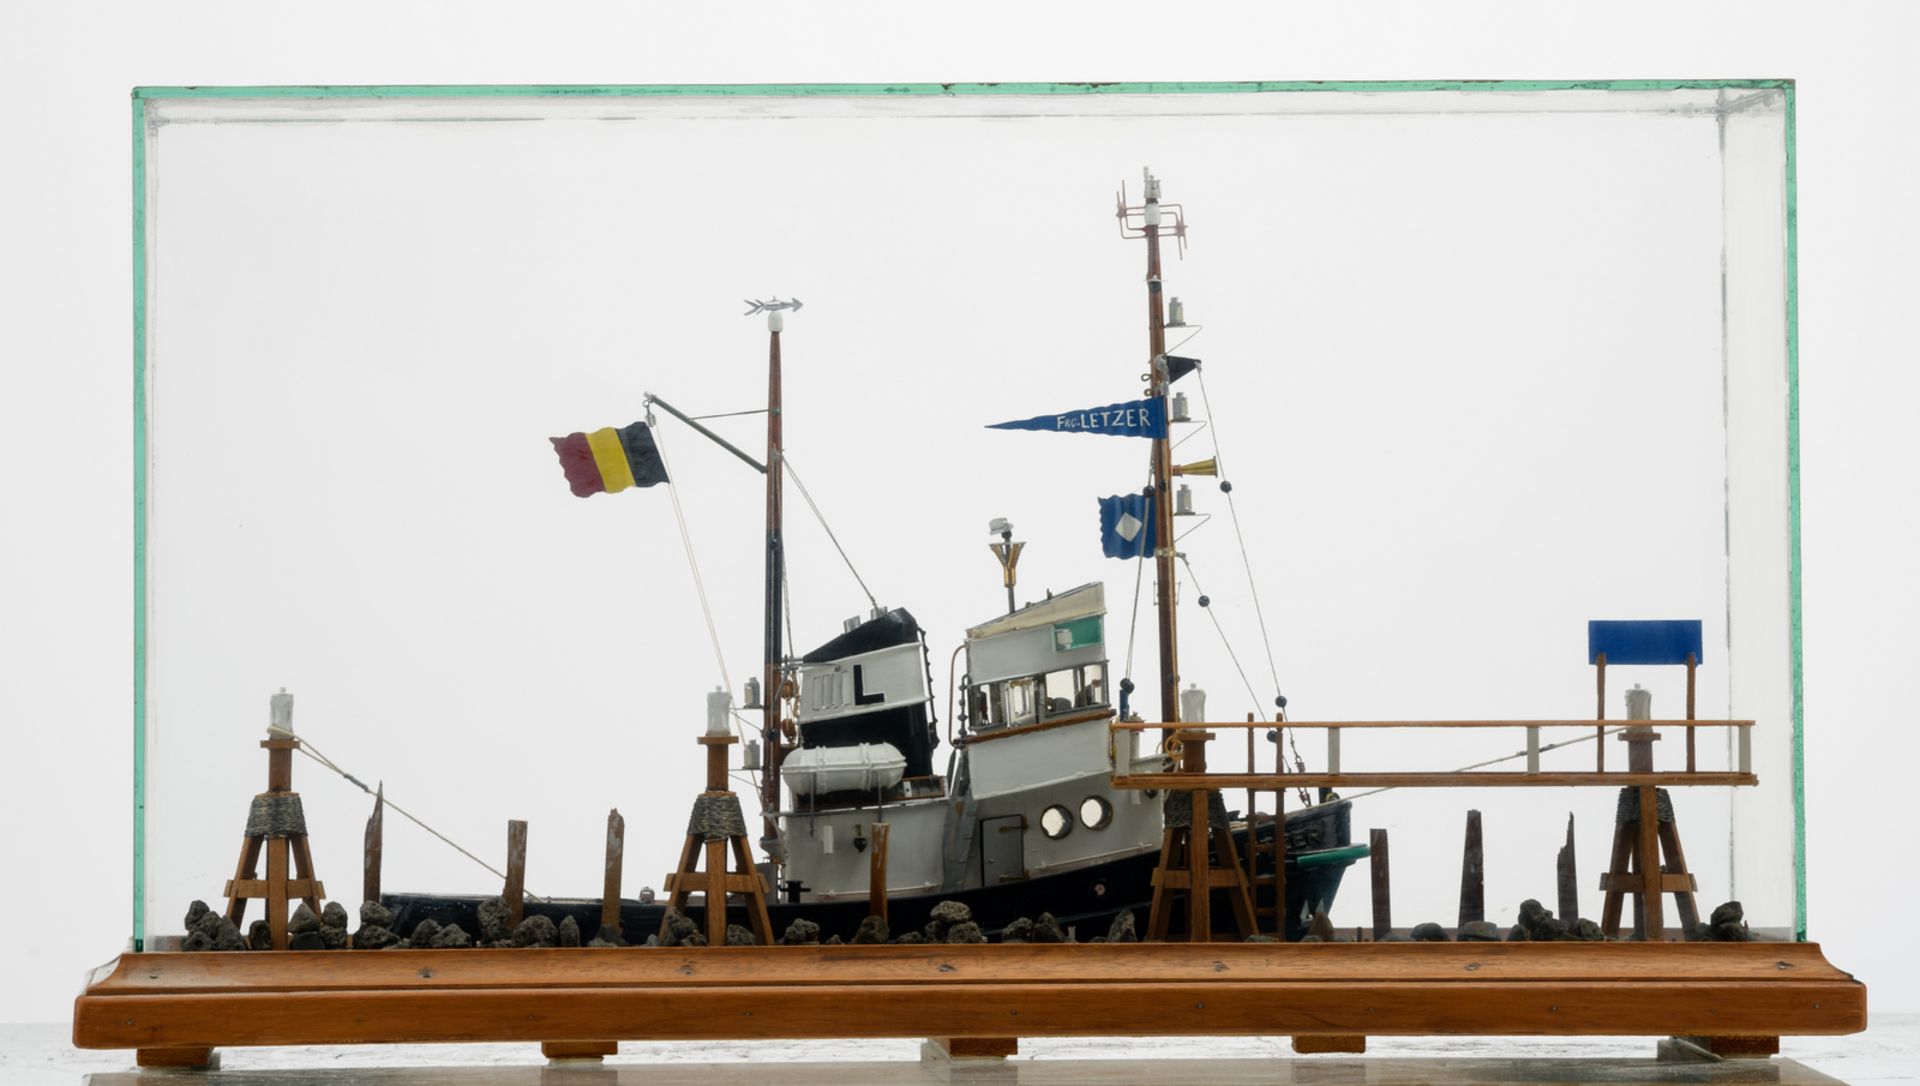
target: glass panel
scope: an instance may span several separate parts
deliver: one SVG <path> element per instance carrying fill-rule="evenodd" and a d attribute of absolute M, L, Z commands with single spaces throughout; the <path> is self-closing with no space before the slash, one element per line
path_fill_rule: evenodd
<path fill-rule="evenodd" d="M 543 895 L 596 893 L 606 807 L 622 807 L 636 854 L 669 866 L 701 769 L 702 696 L 759 672 L 761 478 L 668 417 L 656 426 L 707 591 L 690 580 L 672 502 L 658 487 L 582 501 L 568 493 L 546 438 L 636 421 L 650 389 L 694 415 L 763 408 L 767 333 L 735 306 L 751 290 L 804 299 L 784 334 L 786 448 L 865 584 L 914 613 L 938 646 L 1006 608 L 998 570 L 977 544 L 986 517 L 1009 515 L 1028 540 L 1019 593 L 1107 580 L 1116 640 L 1108 654 L 1147 714 L 1158 704 L 1152 586 L 1100 555 L 1092 499 L 1139 490 L 1146 446 L 1125 439 L 988 431 L 982 424 L 1127 399 L 1143 367 L 1140 243 L 1116 236 L 1111 192 L 1151 163 L 1191 227 L 1163 271 L 1190 324 L 1169 346 L 1207 363 L 1181 384 L 1205 430 L 1182 430 L 1181 463 L 1218 456 L 1230 494 L 1195 479 L 1200 526 L 1182 517 L 1180 675 L 1210 689 L 1215 718 L 1270 717 L 1281 690 L 1299 719 L 1584 718 L 1595 710 L 1587 620 L 1688 617 L 1706 626 L 1695 707 L 1702 718 L 1752 718 L 1756 788 L 1672 790 L 1703 908 L 1738 897 L 1756 930 L 1789 937 L 1801 929 L 1796 498 L 1787 87 L 1769 82 L 1607 84 L 1247 85 L 1180 88 L 906 88 L 890 93 L 377 94 L 150 92 L 141 105 L 139 299 L 140 763 L 137 933 L 173 933 L 189 899 L 217 899 L 263 774 L 267 696 L 283 685 L 299 695 L 295 726 L 315 750 L 497 866 L 504 820 L 532 822 L 527 885 Z M 1395 900 L 1402 924 L 1454 916 L 1463 811 L 1484 816 L 1491 920 L 1552 892 L 1552 861 L 1573 812 L 1585 889 L 1610 853 L 1614 795 L 1589 788 L 1380 792 L 1357 801 L 1353 824 L 1397 835 Z M 792 502 L 787 537 L 794 653 L 825 642 L 868 605 L 827 536 Z M 319 875 L 350 900 L 370 796 L 313 760 L 296 763 Z M 1525 740 L 1510 733 L 1349 733 L 1340 752 L 1345 770 L 1442 769 L 1513 756 Z M 389 888 L 489 893 L 498 877 L 390 818 Z M 1655 716 L 1679 715 L 1685 676 L 1648 666 L 1610 674 L 1608 716 L 1635 681 L 1653 692 Z M 1550 733 L 1542 768 L 1592 766 L 1594 743 Z M 1005 712 L 976 699 L 975 726 L 1037 719 L 1030 680 Z M 1738 746 L 1716 731 L 1697 744 L 1700 769 L 1734 767 Z M 1303 728 L 1277 750 L 1325 765 L 1326 736 Z M 761 418 L 707 423 L 753 453 Z M 1332 914 L 1342 928 L 1367 921 L 1351 881 Z M 1684 740 L 1673 732 L 1653 753 L 1661 769 L 1684 765 Z"/>

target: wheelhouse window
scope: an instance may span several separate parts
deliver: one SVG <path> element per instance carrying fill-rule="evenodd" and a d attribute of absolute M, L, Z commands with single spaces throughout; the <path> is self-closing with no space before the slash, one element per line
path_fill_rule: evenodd
<path fill-rule="evenodd" d="M 969 708 L 973 725 L 978 730 L 1033 723 L 1078 714 L 1088 709 L 1108 706 L 1106 664 L 1102 662 L 1060 669 L 1037 676 L 1006 680 L 972 687 L 969 696 Z"/>

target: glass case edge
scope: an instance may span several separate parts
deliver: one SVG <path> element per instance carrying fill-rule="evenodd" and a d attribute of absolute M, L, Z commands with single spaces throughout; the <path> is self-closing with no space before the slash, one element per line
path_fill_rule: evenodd
<path fill-rule="evenodd" d="M 1800 439 L 1798 289 L 1797 264 L 1797 154 L 1796 90 L 1791 80 L 1784 85 L 1785 274 L 1787 374 L 1787 458 L 1790 542 L 1789 569 L 1792 794 L 1794 811 L 1793 864 L 1795 883 L 1795 931 L 1798 941 L 1808 940 L 1806 876 L 1806 820 L 1804 778 L 1804 715 Z"/>
<path fill-rule="evenodd" d="M 1791 79 L 1388 80 L 1101 82 L 993 82 L 857 84 L 806 83 L 786 84 L 673 84 L 551 85 L 517 84 L 225 86 L 138 86 L 131 91 L 136 100 L 172 99 L 453 98 L 510 97 L 778 96 L 1079 95 L 1114 94 L 1182 94 L 1291 92 L 1403 93 L 1424 91 L 1505 92 L 1583 90 L 1653 91 L 1693 89 L 1789 89 Z"/>
<path fill-rule="evenodd" d="M 135 952 L 143 949 L 145 924 L 147 660 L 147 548 L 148 476 L 147 301 L 148 259 L 146 229 L 147 211 L 146 144 L 148 103 L 136 95 L 132 103 L 132 149 L 133 431 L 133 690 L 133 800 L 132 942 Z"/>

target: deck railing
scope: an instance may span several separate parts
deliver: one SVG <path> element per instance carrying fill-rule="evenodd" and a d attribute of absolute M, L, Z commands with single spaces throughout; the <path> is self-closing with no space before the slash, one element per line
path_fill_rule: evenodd
<path fill-rule="evenodd" d="M 1287 771 L 1282 763 L 1272 771 L 1182 773 L 1177 771 L 1153 773 L 1116 772 L 1112 778 L 1115 788 L 1205 787 L 1268 790 L 1291 788 L 1522 787 L 1573 786 L 1757 786 L 1751 763 L 1751 720 L 1536 720 L 1317 721 L 1190 723 L 1178 725 L 1183 730 L 1220 731 L 1285 728 L 1326 732 L 1326 770 L 1319 772 Z M 1643 771 L 1547 771 L 1540 768 L 1540 753 L 1566 744 L 1541 745 L 1542 730 L 1574 728 L 1621 732 L 1672 729 L 1733 728 L 1736 732 L 1736 769 L 1729 771 L 1702 771 L 1697 768 L 1690 743 L 1685 770 Z M 1524 729 L 1526 733 L 1525 771 L 1432 771 L 1346 772 L 1341 763 L 1341 736 L 1346 730 L 1399 729 Z M 1116 721 L 1110 725 L 1118 741 L 1122 732 L 1164 729 L 1166 725 L 1156 722 Z"/>

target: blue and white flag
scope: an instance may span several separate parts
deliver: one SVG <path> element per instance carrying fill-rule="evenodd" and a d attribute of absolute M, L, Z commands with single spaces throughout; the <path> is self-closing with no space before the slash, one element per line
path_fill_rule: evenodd
<path fill-rule="evenodd" d="M 1164 401 L 1156 397 L 1085 409 L 993 424 L 988 428 L 1104 434 L 1162 439 L 1167 434 Z"/>
<path fill-rule="evenodd" d="M 1105 555 L 1112 558 L 1128 559 L 1145 556 L 1153 551 L 1155 540 L 1153 504 L 1144 493 L 1099 498 L 1102 546 Z"/>

